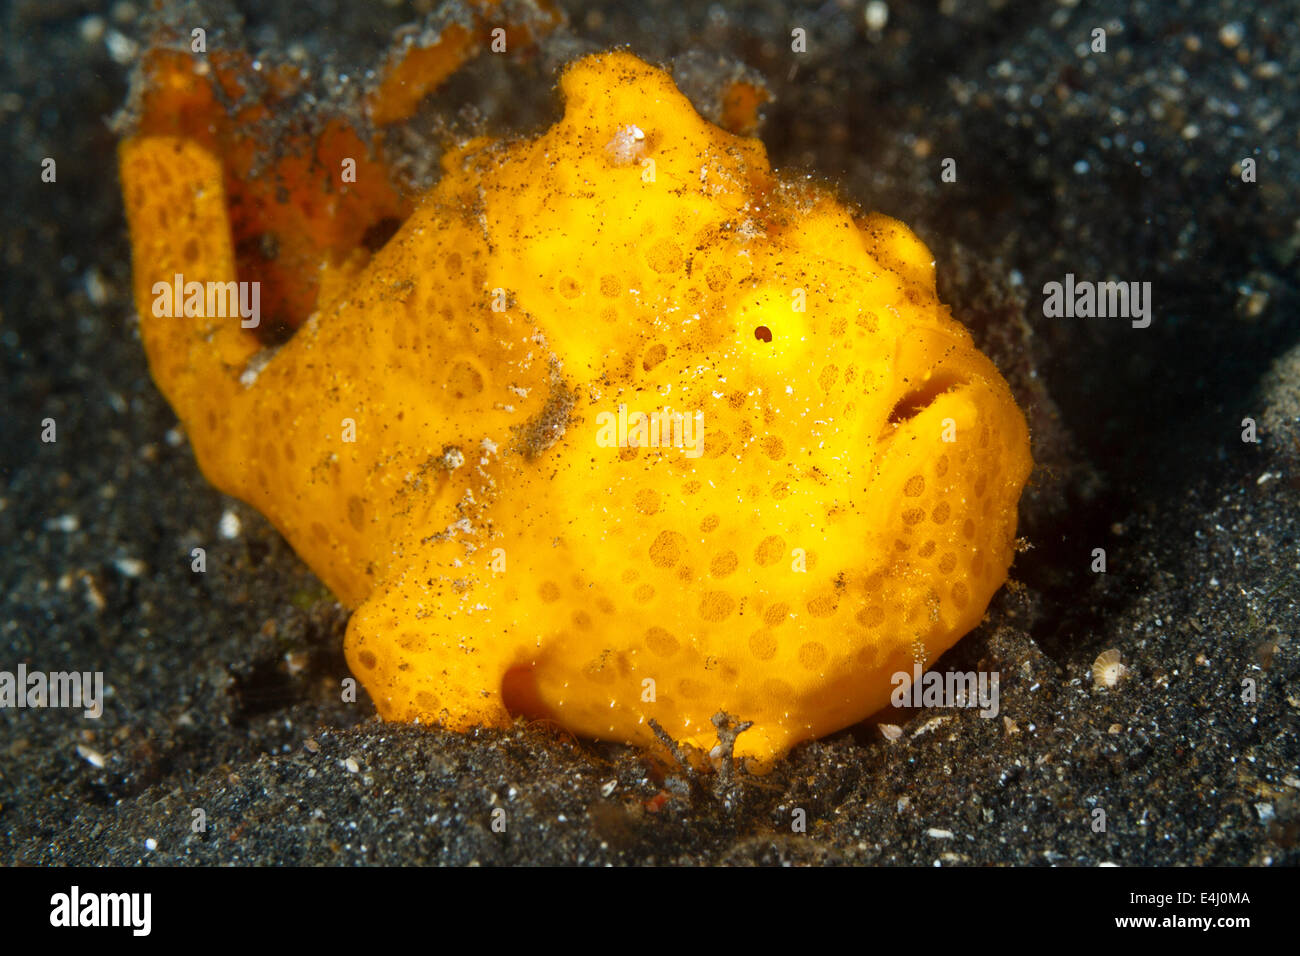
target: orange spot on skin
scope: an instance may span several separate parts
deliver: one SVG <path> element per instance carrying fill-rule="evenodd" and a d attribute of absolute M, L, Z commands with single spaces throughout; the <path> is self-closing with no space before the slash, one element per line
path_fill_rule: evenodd
<path fill-rule="evenodd" d="M 722 98 L 722 125 L 730 132 L 743 136 L 753 135 L 760 123 L 759 109 L 772 98 L 766 89 L 753 83 L 745 81 L 737 81 L 732 83 L 724 90 Z"/>

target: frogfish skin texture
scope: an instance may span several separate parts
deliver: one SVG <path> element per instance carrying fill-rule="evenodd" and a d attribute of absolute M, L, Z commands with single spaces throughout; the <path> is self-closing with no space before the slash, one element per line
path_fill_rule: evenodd
<path fill-rule="evenodd" d="M 230 317 L 155 316 L 156 282 L 239 280 L 222 168 L 210 149 L 185 135 L 135 135 L 119 156 L 134 256 L 136 299 L 153 376 L 183 421 L 205 476 L 264 513 L 343 603 L 355 609 L 346 632 L 346 660 L 385 718 L 461 728 L 507 724 L 515 713 L 548 718 L 579 735 L 655 746 L 651 719 L 676 741 L 707 751 L 717 738 L 711 717 L 721 711 L 754 724 L 736 740 L 736 753 L 763 767 L 794 745 L 857 722 L 888 704 L 892 675 L 932 661 L 978 624 L 1013 561 L 1018 499 L 1032 467 L 1026 423 L 1003 378 L 937 298 L 931 253 L 905 225 L 884 216 L 856 214 L 819 186 L 774 175 L 759 140 L 736 137 L 702 120 L 664 72 L 622 52 L 584 57 L 563 72 L 564 117 L 539 137 L 510 144 L 477 140 L 445 158 L 443 177 L 378 251 L 325 265 L 315 312 L 275 351 Z"/>

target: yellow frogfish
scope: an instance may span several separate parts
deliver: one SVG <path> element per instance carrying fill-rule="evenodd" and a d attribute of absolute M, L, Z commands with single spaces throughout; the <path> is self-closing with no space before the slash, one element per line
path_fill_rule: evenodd
<path fill-rule="evenodd" d="M 799 743 L 859 722 L 888 704 L 894 675 L 933 661 L 979 622 L 1014 558 L 1018 499 L 1032 467 L 1026 422 L 1003 378 L 937 297 L 932 253 L 905 225 L 883 215 L 855 213 L 819 185 L 774 174 L 758 139 L 737 137 L 701 118 L 665 72 L 623 51 L 573 61 L 562 73 L 563 117 L 538 137 L 514 142 L 471 140 L 444 157 L 437 186 L 407 206 L 362 158 L 360 179 L 339 181 L 340 133 L 309 159 L 334 181 L 318 204 L 298 200 L 271 216 L 253 162 L 231 161 L 196 121 L 142 125 L 120 148 L 120 169 L 133 249 L 135 297 L 152 374 L 183 422 L 204 475 L 218 488 L 257 507 L 349 609 L 345 657 L 384 718 L 460 729 L 544 717 L 581 736 L 656 747 L 656 730 L 699 752 L 713 747 L 719 712 L 750 723 L 734 750 L 761 769 Z M 270 284 L 260 301 L 312 304 L 284 342 L 261 339 L 240 310 L 212 307 L 260 273 Z M 298 246 L 249 242 L 249 219 L 298 220 Z M 360 241 L 379 216 L 396 219 L 383 241 Z M 288 268 L 282 249 L 298 249 L 310 270 Z M 307 228 L 324 217 L 333 232 Z"/>

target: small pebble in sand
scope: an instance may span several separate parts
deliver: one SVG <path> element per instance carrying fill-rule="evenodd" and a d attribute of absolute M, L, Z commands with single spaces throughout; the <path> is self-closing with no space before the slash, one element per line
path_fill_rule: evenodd
<path fill-rule="evenodd" d="M 1092 666 L 1094 689 L 1111 689 L 1118 685 L 1128 674 L 1128 669 L 1122 662 L 1120 652 L 1116 649 L 1108 649 L 1098 656 Z"/>
<path fill-rule="evenodd" d="M 222 515 L 219 524 L 219 533 L 221 537 L 227 540 L 234 540 L 240 536 L 242 529 L 242 524 L 237 514 L 230 510 L 226 510 Z"/>

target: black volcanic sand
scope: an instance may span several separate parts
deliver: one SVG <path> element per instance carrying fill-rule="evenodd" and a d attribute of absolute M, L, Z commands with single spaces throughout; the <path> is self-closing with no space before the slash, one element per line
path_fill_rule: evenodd
<path fill-rule="evenodd" d="M 553 67 L 578 52 L 620 45 L 676 68 L 680 83 L 704 99 L 719 77 L 744 66 L 765 79 L 773 95 L 762 133 L 777 166 L 835 183 L 845 198 L 907 221 L 936 252 L 943 296 L 1008 375 L 1031 419 L 1039 468 L 1021 507 L 1025 549 L 983 623 L 937 666 L 1001 672 L 1000 716 L 939 708 L 880 715 L 902 733 L 891 741 L 874 722 L 800 747 L 770 775 L 690 775 L 634 749 L 577 741 L 548 725 L 463 735 L 378 723 L 369 700 L 341 703 L 343 611 L 261 516 L 206 485 L 169 407 L 150 381 L 129 296 L 130 264 L 108 120 L 125 102 L 130 66 L 150 34 L 143 4 L 15 0 L 0 31 L 4 275 L 0 339 L 4 416 L 0 419 L 1 669 L 103 670 L 113 692 L 98 722 L 69 711 L 0 710 L 0 863 L 842 863 L 1297 864 L 1300 829 L 1300 360 L 1296 286 L 1300 246 L 1300 3 L 893 2 L 883 31 L 867 30 L 861 3 L 822 3 L 781 11 L 776 3 L 593 5 L 529 58 L 484 56 L 436 94 L 408 126 L 410 174 L 427 177 L 445 135 L 538 130 L 557 115 Z M 173 10 L 173 20 L 211 26 L 208 36 L 312 64 L 324 95 L 344 100 L 418 8 L 318 1 L 277 4 L 279 14 L 207 4 Z M 1042 285 L 1065 276 L 1153 283 L 1154 322 L 1042 317 Z M 1114 648 L 1130 671 L 1115 688 L 1093 689 L 1092 661 Z M 1233 164 L 1254 157 L 1259 182 L 1242 184 Z M 188 553 L 206 547 L 208 573 L 191 574 Z M 808 30 L 808 53 L 789 52 L 794 26 Z M 1094 27 L 1107 30 L 1107 53 L 1086 51 Z M 1244 417 L 1260 422 L 1259 443 L 1240 441 Z M 57 183 L 39 181 L 44 156 L 57 159 Z M 957 183 L 939 181 L 942 158 L 957 160 Z M 42 419 L 57 420 L 57 443 L 40 442 Z M 1107 574 L 1089 570 L 1096 547 L 1107 549 Z M 495 807 L 507 810 L 505 834 L 489 828 Z M 795 807 L 806 811 L 807 833 L 791 832 Z M 196 807 L 206 814 L 206 832 L 191 832 Z"/>

